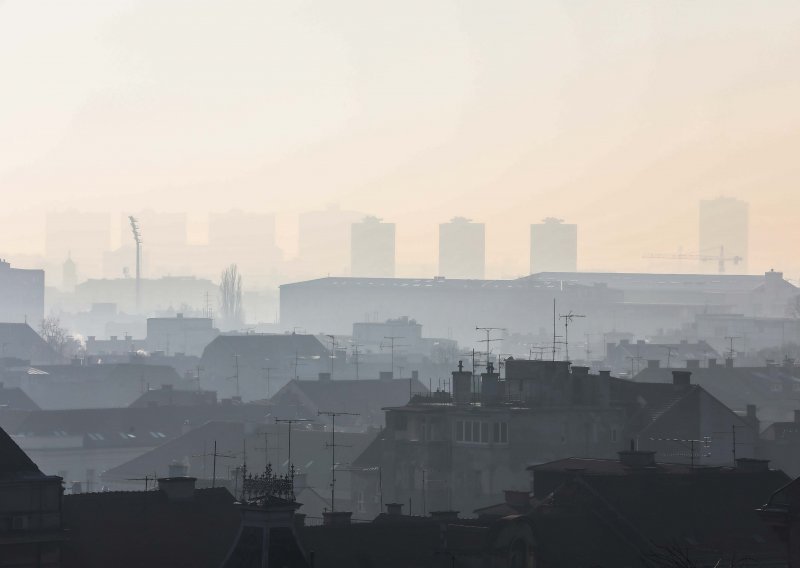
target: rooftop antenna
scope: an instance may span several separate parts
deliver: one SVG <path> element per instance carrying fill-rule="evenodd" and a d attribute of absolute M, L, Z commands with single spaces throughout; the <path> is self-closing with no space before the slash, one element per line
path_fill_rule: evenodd
<path fill-rule="evenodd" d="M 584 318 L 587 316 L 579 314 L 575 314 L 570 310 L 567 314 L 559 315 L 560 318 L 564 319 L 565 333 L 564 340 L 565 348 L 565 360 L 569 362 L 568 337 L 568 328 L 570 323 L 572 322 L 573 318 Z"/>
<path fill-rule="evenodd" d="M 486 333 L 486 339 L 480 341 L 486 344 L 486 363 L 487 373 L 490 363 L 491 343 L 497 341 L 502 341 L 504 338 L 491 338 L 491 333 L 494 331 L 507 331 L 506 328 L 492 327 L 476 327 L 476 331 L 480 331 Z"/>
<path fill-rule="evenodd" d="M 395 347 L 396 347 L 395 340 L 402 339 L 402 336 L 384 336 L 384 340 L 385 339 L 390 341 L 391 359 L 391 366 L 392 378 L 394 378 L 394 369 L 395 369 L 394 365 Z M 384 346 L 381 344 L 381 348 Z M 397 345 L 398 347 L 401 345 Z"/>
<path fill-rule="evenodd" d="M 325 336 L 331 340 L 330 363 L 330 370 L 331 380 L 334 376 L 334 360 L 336 356 L 336 336 L 329 334 Z"/>
<path fill-rule="evenodd" d="M 137 313 L 140 312 L 141 306 L 141 253 L 142 239 L 138 220 L 133 215 L 129 216 L 129 220 L 135 244 L 135 253 L 136 269 L 135 276 L 136 280 L 135 284 L 136 302 L 136 307 Z"/>
<path fill-rule="evenodd" d="M 199 455 L 194 455 L 191 457 L 203 457 L 205 461 L 205 457 L 209 456 L 213 456 L 212 477 L 212 488 L 216 487 L 215 486 L 216 480 L 216 468 L 217 458 L 225 458 L 232 459 L 236 457 L 235 455 L 225 454 L 218 453 L 217 448 L 217 442 L 218 441 L 214 440 L 214 448 L 213 453 L 209 454 L 204 451 L 204 453 Z"/>
<path fill-rule="evenodd" d="M 292 474 L 294 470 L 293 465 L 291 459 L 291 442 L 292 424 L 302 422 L 310 422 L 310 419 L 280 419 L 276 418 L 275 421 L 276 424 L 284 423 L 288 424 L 288 444 L 287 467 L 287 473 Z"/>
<path fill-rule="evenodd" d="M 240 395 L 239 364 L 239 357 L 238 353 L 233 355 L 234 363 L 234 375 L 228 378 L 228 380 L 235 380 L 236 392 L 236 396 L 238 397 L 242 396 Z"/>
<path fill-rule="evenodd" d="M 557 299 L 553 298 L 553 331 L 552 354 L 552 360 L 554 363 L 556 356 L 556 344 L 557 346 L 556 324 L 557 320 L 556 315 L 556 300 Z"/>
<path fill-rule="evenodd" d="M 336 480 L 335 475 L 335 448 L 338 446 L 335 442 L 335 417 L 341 415 L 358 416 L 358 413 L 326 411 L 318 411 L 317 415 L 323 415 L 331 417 L 331 442 L 326 444 L 326 447 L 331 447 L 331 510 L 330 508 L 331 513 L 335 512 L 335 484 Z M 345 445 L 339 444 L 340 447 L 350 447 Z"/>
<path fill-rule="evenodd" d="M 265 377 L 267 388 L 267 399 L 269 399 L 271 395 L 271 379 L 270 372 L 277 369 L 270 367 L 263 367 L 262 370 L 265 371 Z"/>
<path fill-rule="evenodd" d="M 694 469 L 695 463 L 695 444 L 702 444 L 704 448 L 709 448 L 711 443 L 711 437 L 706 436 L 701 439 L 690 439 L 668 438 L 658 438 L 650 437 L 650 441 L 660 441 L 677 443 L 685 448 L 689 447 L 690 453 L 690 467 Z M 706 452 L 700 457 L 710 457 L 710 452 Z"/>
<path fill-rule="evenodd" d="M 733 359 L 735 355 L 734 344 L 734 340 L 736 339 L 740 339 L 740 337 L 738 336 L 726 336 L 725 339 L 729 341 L 730 346 L 728 351 L 727 352 L 729 358 Z"/>

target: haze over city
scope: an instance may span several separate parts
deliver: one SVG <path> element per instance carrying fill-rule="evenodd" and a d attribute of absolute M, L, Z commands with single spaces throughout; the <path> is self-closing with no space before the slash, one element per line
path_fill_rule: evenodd
<path fill-rule="evenodd" d="M 787 0 L 422 1 L 0 0 L 0 568 L 693 568 L 800 568 L 800 180 L 800 3 Z"/>
<path fill-rule="evenodd" d="M 278 246 L 290 257 L 297 253 L 297 213 L 333 203 L 396 223 L 398 276 L 432 276 L 436 268 L 436 226 L 458 214 L 487 224 L 487 276 L 496 277 L 526 274 L 528 225 L 552 215 L 580 225 L 579 267 L 590 270 L 649 270 L 643 253 L 697 250 L 697 200 L 725 195 L 748 201 L 751 213 L 749 270 L 757 273 L 776 266 L 797 279 L 800 267 L 791 250 L 800 235 L 792 213 L 800 203 L 793 147 L 797 147 L 800 43 L 796 30 L 800 9 L 795 2 L 747 3 L 712 2 L 677 6 L 668 2 L 590 5 L 573 2 L 506 2 L 501 9 L 479 3 L 414 2 L 396 6 L 349 1 L 335 5 L 241 2 L 233 7 L 212 2 L 38 3 L 4 2 L 0 8 L 0 67 L 7 87 L 0 96 L 0 187 L 4 200 L 0 232 L 6 256 L 43 254 L 45 210 L 109 211 L 117 224 L 120 215 L 144 209 L 189 213 L 188 241 L 202 244 L 207 238 L 206 214 L 236 208 L 276 214 Z M 112 231 L 115 246 L 121 231 Z"/>

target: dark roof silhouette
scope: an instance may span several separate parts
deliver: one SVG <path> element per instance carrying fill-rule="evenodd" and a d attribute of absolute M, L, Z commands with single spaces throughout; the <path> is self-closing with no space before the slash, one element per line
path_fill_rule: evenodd
<path fill-rule="evenodd" d="M 185 390 L 172 388 L 172 385 L 162 385 L 161 388 L 151 388 L 129 405 L 133 407 L 162 406 L 189 406 L 213 404 L 217 403 L 217 395 L 215 391 L 197 390 Z"/>
<path fill-rule="evenodd" d="M 27 455 L 11 438 L 4 430 L 0 429 L 0 479 L 38 477 L 44 477 L 44 475 L 34 463 Z"/>
<path fill-rule="evenodd" d="M 36 332 L 28 323 L 9 323 L 1 322 L 0 327 L 0 344 L 3 348 L 2 357 L 13 357 L 31 362 L 32 364 L 53 363 L 61 362 L 64 358 L 54 351 Z"/>
<path fill-rule="evenodd" d="M 202 357 L 204 367 L 209 361 L 220 360 L 228 373 L 231 368 L 231 358 L 235 355 L 239 355 L 241 361 L 252 358 L 258 359 L 259 368 L 264 366 L 264 359 L 276 360 L 289 357 L 294 357 L 296 352 L 301 356 L 312 356 L 327 357 L 328 351 L 315 336 L 303 334 L 248 334 L 246 335 L 221 335 L 217 337 L 204 349 Z"/>
<path fill-rule="evenodd" d="M 7 410 L 15 410 L 30 411 L 39 410 L 39 406 L 20 388 L 16 387 L 6 387 L 0 382 L 0 412 Z"/>
<path fill-rule="evenodd" d="M 170 502 L 164 493 L 158 490 L 152 491 L 89 493 L 64 496 L 62 515 L 63 523 L 70 535 L 63 548 L 63 565 L 67 568 L 85 568 L 102 567 L 133 568 L 167 566 L 202 567 L 219 568 L 235 543 L 241 522 L 241 514 L 234 504 L 234 497 L 224 488 L 196 489 L 190 501 Z"/>

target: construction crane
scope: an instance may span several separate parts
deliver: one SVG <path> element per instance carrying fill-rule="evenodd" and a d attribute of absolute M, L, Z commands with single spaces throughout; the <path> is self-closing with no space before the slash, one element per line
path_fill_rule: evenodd
<path fill-rule="evenodd" d="M 644 255 L 643 258 L 650 259 L 696 260 L 703 262 L 714 261 L 718 262 L 718 273 L 723 274 L 726 272 L 726 263 L 731 262 L 734 264 L 738 264 L 744 260 L 743 257 L 737 255 L 731 256 L 725 256 L 724 247 L 720 246 L 718 255 L 698 253 L 679 253 L 675 254 L 653 253 Z"/>

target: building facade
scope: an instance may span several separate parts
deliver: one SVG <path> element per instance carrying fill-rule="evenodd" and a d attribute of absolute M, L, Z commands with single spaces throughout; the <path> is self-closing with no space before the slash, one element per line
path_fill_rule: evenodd
<path fill-rule="evenodd" d="M 393 278 L 395 274 L 395 223 L 385 223 L 375 217 L 366 217 L 361 222 L 351 224 L 351 275 L 357 277 Z"/>
<path fill-rule="evenodd" d="M 438 275 L 449 278 L 462 279 L 481 279 L 485 277 L 485 225 L 481 223 L 475 223 L 461 217 L 457 217 L 446 223 L 439 224 L 439 266 Z"/>
<path fill-rule="evenodd" d="M 561 219 L 547 218 L 541 223 L 531 225 L 530 238 L 530 274 L 541 272 L 575 272 L 577 268 L 577 224 L 565 224 Z"/>
<path fill-rule="evenodd" d="M 44 285 L 45 274 L 43 270 L 13 269 L 8 261 L 0 260 L 0 322 L 11 323 L 28 323 L 37 329 L 44 317 Z"/>

